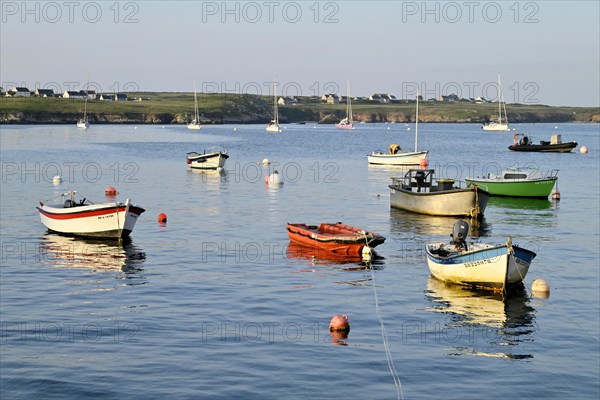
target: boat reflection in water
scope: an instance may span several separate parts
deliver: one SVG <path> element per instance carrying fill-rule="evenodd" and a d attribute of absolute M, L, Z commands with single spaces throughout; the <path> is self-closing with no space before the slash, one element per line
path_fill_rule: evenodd
<path fill-rule="evenodd" d="M 452 231 L 454 224 L 462 218 L 456 217 L 448 217 L 424 215 L 414 213 L 398 209 L 390 208 L 390 223 L 391 221 L 390 231 L 409 235 L 412 239 L 415 233 L 426 236 L 439 235 L 448 236 L 448 233 Z M 492 226 L 486 222 L 484 216 L 484 220 L 469 219 L 469 236 L 474 237 L 483 237 L 488 236 Z"/>
<path fill-rule="evenodd" d="M 426 309 L 432 312 L 444 314 L 445 321 L 436 325 L 435 337 L 444 344 L 452 344 L 447 349 L 449 355 L 463 355 L 493 357 L 513 359 L 529 359 L 534 356 L 527 352 L 527 343 L 533 342 L 535 333 L 534 316 L 535 309 L 529 305 L 529 299 L 525 288 L 522 284 L 514 288 L 504 300 L 501 294 L 471 289 L 457 285 L 447 284 L 430 276 L 427 283 L 426 297 L 432 304 Z"/>
<path fill-rule="evenodd" d="M 506 197 L 492 196 L 488 202 L 488 207 L 501 208 L 512 210 L 537 210 L 541 211 L 550 209 L 553 205 L 557 205 L 558 203 L 549 201 L 548 199 L 539 199 L 515 197 Z"/>
<path fill-rule="evenodd" d="M 85 268 L 97 272 L 109 271 L 125 273 L 125 278 L 143 271 L 142 266 L 146 258 L 145 253 L 132 243 L 131 240 L 125 241 L 122 245 L 118 245 L 116 240 L 90 240 L 70 237 L 49 233 L 41 239 L 41 246 L 44 261 L 53 267 L 64 268 Z"/>
<path fill-rule="evenodd" d="M 342 265 L 353 264 L 356 266 L 342 269 L 352 271 L 370 269 L 376 269 L 383 264 L 383 258 L 372 249 L 371 259 L 365 259 L 360 256 L 354 255 L 342 254 L 302 245 L 294 242 L 290 241 L 287 250 L 287 257 L 300 260 L 308 261 L 312 266 L 319 265 L 327 266 L 330 265 Z"/>
<path fill-rule="evenodd" d="M 383 269 L 384 262 L 384 258 L 373 251 L 370 259 L 364 259 L 359 256 L 348 255 L 335 253 L 324 250 L 301 245 L 293 242 L 289 242 L 286 254 L 288 259 L 292 259 L 301 261 L 303 265 L 307 265 L 312 268 L 303 268 L 297 272 L 308 272 L 313 273 L 319 276 L 331 276 L 336 274 L 335 271 L 352 272 L 357 272 L 361 273 L 358 279 L 338 281 L 337 283 L 347 284 L 355 286 L 372 286 L 372 275 L 363 273 L 367 271 Z M 334 267 L 332 268 L 317 268 L 315 267 Z"/>
<path fill-rule="evenodd" d="M 551 228 L 556 226 L 557 222 L 557 210 L 560 203 L 556 201 L 550 201 L 546 199 L 513 198 L 509 197 L 497 197 L 493 196 L 488 203 L 489 218 L 494 218 L 496 214 L 501 214 L 502 218 L 503 224 L 507 225 L 545 227 Z"/>

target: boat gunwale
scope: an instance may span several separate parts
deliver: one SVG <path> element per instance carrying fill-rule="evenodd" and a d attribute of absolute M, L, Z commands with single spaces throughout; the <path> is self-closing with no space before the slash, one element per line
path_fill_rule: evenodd
<path fill-rule="evenodd" d="M 446 190 L 432 191 L 434 192 L 429 191 L 425 191 L 419 192 L 407 189 L 402 187 L 398 187 L 393 185 L 388 185 L 389 188 L 403 193 L 423 196 L 430 195 L 439 195 L 456 193 L 477 192 L 481 192 L 485 194 L 491 195 L 491 193 L 479 187 L 473 188 L 455 188 Z"/>
<path fill-rule="evenodd" d="M 114 205 L 98 204 L 69 207 L 55 207 L 50 205 L 36 206 L 38 212 L 48 218 L 57 219 L 85 218 L 90 217 L 115 213 L 130 212 L 139 216 L 147 210 L 139 206 L 131 205 L 127 205 L 123 203 L 115 203 Z M 76 209 L 76 212 L 71 210 Z M 53 209 L 57 211 L 49 210 Z"/>
<path fill-rule="evenodd" d="M 508 248 L 508 244 L 492 245 L 488 245 L 492 247 L 490 247 L 473 251 L 467 251 L 454 255 L 447 257 L 445 257 L 433 254 L 430 250 L 430 247 L 434 245 L 442 245 L 448 243 L 440 242 L 426 244 L 426 252 L 428 256 L 434 259 L 443 261 L 452 260 L 462 257 L 476 254 L 489 251 L 496 250 L 504 248 Z M 533 255 L 532 259 L 538 255 L 532 251 L 513 244 L 510 246 L 514 249 L 515 258 L 516 256 L 516 250 L 517 250 Z M 442 262 L 441 264 L 457 264 L 455 263 L 446 263 Z M 497 256 L 499 257 L 504 255 L 504 254 Z"/>
<path fill-rule="evenodd" d="M 359 227 L 355 233 L 337 233 L 320 232 L 319 229 L 323 225 L 340 227 L 340 224 L 325 223 L 318 226 L 314 230 L 309 228 L 310 225 L 302 224 L 297 224 L 287 223 L 286 230 L 293 235 L 298 235 L 320 243 L 328 243 L 332 242 L 340 244 L 360 244 L 364 243 L 370 246 L 375 246 L 385 242 L 386 238 L 378 233 L 362 230 L 365 233 L 360 233 Z M 341 225 L 348 226 L 348 225 L 341 224 Z"/>
<path fill-rule="evenodd" d="M 538 183 L 555 182 L 559 177 L 538 178 L 530 179 L 508 179 L 499 177 L 497 178 L 465 178 L 465 181 L 468 185 L 470 182 L 475 183 L 479 182 L 486 183 L 501 184 L 530 183 Z"/>

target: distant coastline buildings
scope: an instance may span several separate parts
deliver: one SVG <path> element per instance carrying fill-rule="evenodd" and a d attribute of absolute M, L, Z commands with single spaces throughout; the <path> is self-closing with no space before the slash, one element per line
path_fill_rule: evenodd
<path fill-rule="evenodd" d="M 5 91 L 0 86 L 0 96 L 4 97 L 27 98 L 33 97 L 46 98 L 58 98 L 74 100 L 84 100 L 119 101 L 141 101 L 141 98 L 129 98 L 126 93 L 97 93 L 93 90 L 65 91 L 61 93 L 55 93 L 53 89 L 43 89 L 37 88 L 32 91 L 25 87 L 14 86 L 10 89 Z"/>
<path fill-rule="evenodd" d="M 93 90 L 65 91 L 61 93 L 57 93 L 52 89 L 47 89 L 37 88 L 32 91 L 26 87 L 15 86 L 5 91 L 0 86 L 0 96 L 4 97 L 27 98 L 33 97 L 42 98 L 58 98 L 74 100 L 85 100 L 114 101 L 118 102 L 127 101 L 142 101 L 142 98 L 131 98 L 125 93 L 97 93 Z M 344 104 L 348 101 L 346 96 L 341 96 L 335 93 L 328 93 L 318 97 L 303 97 L 301 96 L 281 97 L 277 100 L 278 104 L 283 106 L 290 105 L 295 105 L 306 102 L 319 102 L 323 104 Z M 381 104 L 410 103 L 415 101 L 415 99 L 398 99 L 395 95 L 388 93 L 374 93 L 368 97 L 352 97 L 352 101 L 356 104 Z M 448 103 L 467 103 L 482 104 L 492 102 L 483 97 L 471 98 L 460 98 L 455 94 L 441 95 L 436 98 L 423 99 L 423 97 L 419 96 L 420 101 Z"/>

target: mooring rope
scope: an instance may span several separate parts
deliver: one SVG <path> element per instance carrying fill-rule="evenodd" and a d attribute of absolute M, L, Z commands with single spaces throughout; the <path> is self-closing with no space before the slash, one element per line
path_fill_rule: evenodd
<path fill-rule="evenodd" d="M 386 353 L 387 363 L 396 387 L 398 399 L 403 399 L 403 395 L 400 378 L 396 369 L 395 368 L 389 345 L 385 328 L 382 315 L 379 306 L 377 293 L 376 286 L 374 269 L 370 263 L 368 265 L 371 271 L 371 274 L 373 285 L 375 304 L 376 313 L 378 317 L 380 323 L 381 329 L 384 348 Z"/>

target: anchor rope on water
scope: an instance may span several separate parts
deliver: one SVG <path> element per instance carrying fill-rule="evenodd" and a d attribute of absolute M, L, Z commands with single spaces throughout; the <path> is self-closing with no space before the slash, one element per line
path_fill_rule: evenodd
<path fill-rule="evenodd" d="M 395 368 L 388 341 L 384 323 L 382 315 L 379 306 L 375 278 L 374 270 L 370 262 L 368 265 L 371 271 L 371 276 L 373 284 L 376 314 L 377 314 L 380 324 L 382 335 L 383 345 L 386 353 L 387 363 L 396 387 L 398 399 L 403 399 L 403 395 L 400 378 L 396 369 Z"/>

